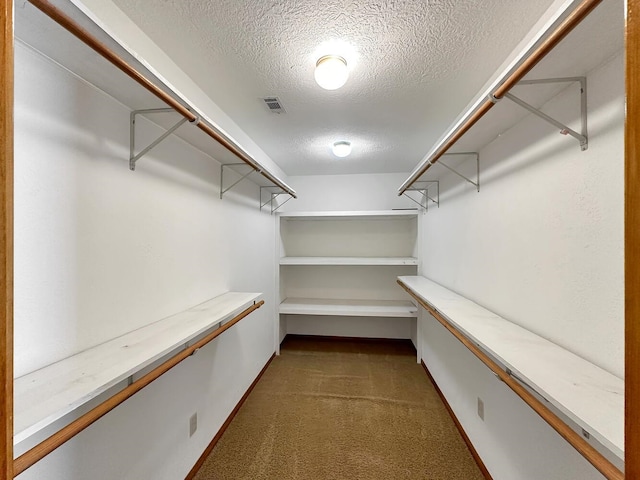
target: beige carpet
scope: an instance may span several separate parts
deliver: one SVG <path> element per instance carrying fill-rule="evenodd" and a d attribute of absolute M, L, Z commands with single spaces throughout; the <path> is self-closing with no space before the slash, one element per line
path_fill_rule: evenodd
<path fill-rule="evenodd" d="M 196 480 L 250 479 L 305 480 L 339 479 L 386 480 L 414 479 L 447 480 L 483 480 L 482 475 L 424 371 L 415 361 L 415 352 L 410 344 L 396 342 L 380 344 L 363 342 L 323 341 L 301 338 L 286 339 L 280 356 L 275 358 L 196 476 Z"/>

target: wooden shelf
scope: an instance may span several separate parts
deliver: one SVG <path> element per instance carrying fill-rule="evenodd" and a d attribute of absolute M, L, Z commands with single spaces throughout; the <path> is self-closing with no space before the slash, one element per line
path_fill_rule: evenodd
<path fill-rule="evenodd" d="M 401 210 L 365 211 L 328 211 L 306 212 L 286 212 L 278 213 L 281 219 L 286 220 L 298 220 L 302 221 L 309 220 L 316 221 L 320 220 L 359 219 L 386 219 L 416 218 L 419 213 L 416 209 L 406 209 Z"/>
<path fill-rule="evenodd" d="M 557 45 L 528 73 L 524 76 L 523 80 L 584 76 L 624 49 L 624 9 L 621 2 L 603 2 Z M 412 173 L 398 190 L 402 189 L 419 178 L 426 180 L 440 179 L 451 174 L 448 170 L 441 167 L 430 169 L 428 175 L 424 173 L 414 178 L 414 174 L 430 163 L 436 164 L 441 161 L 454 168 L 459 168 L 463 163 L 462 158 L 446 158 L 433 162 L 432 155 L 445 145 L 474 109 L 486 101 L 504 81 L 510 70 L 516 64 L 515 58 L 528 58 L 527 51 L 536 44 L 535 40 L 545 36 L 544 29 L 537 33 L 502 71 L 497 71 L 491 81 L 474 98 L 447 131 L 442 134 L 440 141 L 433 146 L 416 166 Z M 481 116 L 480 120 L 447 149 L 448 153 L 478 152 L 503 133 L 532 113 L 508 100 L 500 100 L 496 106 Z M 541 109 L 563 90 L 568 88 L 579 89 L 574 85 L 559 83 L 530 86 L 516 84 L 511 93 L 515 94 L 536 108 Z M 569 10 L 575 8 L 576 2 L 567 2 L 565 8 Z M 567 138 L 567 144 L 572 148 L 579 147 L 570 143 L 575 141 Z M 469 175 L 474 169 L 469 168 Z"/>
<path fill-rule="evenodd" d="M 467 299 L 421 276 L 401 276 L 398 280 L 418 297 L 437 311 L 457 330 L 485 351 L 499 363 L 512 372 L 512 376 L 525 383 L 620 459 L 624 459 L 624 380 L 610 373 L 553 343 L 503 318 Z"/>
<path fill-rule="evenodd" d="M 417 265 L 417 258 L 411 257 L 280 257 L 280 265 L 339 265 L 356 266 L 360 265 L 365 266 L 388 266 Z"/>
<path fill-rule="evenodd" d="M 30 2 L 15 10 L 15 44 L 32 50 L 43 57 L 59 65 L 132 110 L 166 108 L 168 105 L 107 60 L 56 22 L 41 12 Z M 248 180 L 260 186 L 269 186 L 279 182 L 285 190 L 292 190 L 266 165 L 250 154 L 230 136 L 225 133 L 225 128 L 210 115 L 218 114 L 207 105 L 193 105 L 190 99 L 177 89 L 156 70 L 148 68 L 144 60 L 114 39 L 71 2 L 55 2 L 58 9 L 71 18 L 78 26 L 101 42 L 106 48 L 114 53 L 169 96 L 202 119 L 193 129 L 188 123 L 176 130 L 173 134 L 222 164 L 236 164 L 243 159 L 220 142 L 214 140 L 200 128 L 206 124 L 218 134 L 225 138 L 225 144 L 235 144 L 253 162 L 260 175 L 251 175 Z M 148 121 L 168 130 L 182 117 L 177 112 L 158 115 L 143 114 Z M 242 165 L 238 167 L 229 167 L 242 175 L 247 173 L 249 167 Z M 129 124 L 129 119 L 125 117 L 123 123 Z"/>
<path fill-rule="evenodd" d="M 358 316 L 373 317 L 417 317 L 417 307 L 410 302 L 406 301 L 355 300 L 336 299 L 287 298 L 280 305 L 280 314 L 317 315 Z"/>
<path fill-rule="evenodd" d="M 14 380 L 14 446 L 126 379 L 152 364 L 171 352 L 189 343 L 221 324 L 225 323 L 254 303 L 262 294 L 256 293 L 227 292 L 201 304 L 84 351 Z"/>

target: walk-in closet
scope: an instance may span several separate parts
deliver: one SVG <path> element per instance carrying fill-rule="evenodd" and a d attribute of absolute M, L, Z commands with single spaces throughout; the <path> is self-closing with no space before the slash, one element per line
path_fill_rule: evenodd
<path fill-rule="evenodd" d="M 0 203 L 3 314 L 1 323 L 0 478 L 27 480 L 397 479 L 590 480 L 640 480 L 640 174 L 637 133 L 640 123 L 640 0 L 347 1 L 263 0 L 8 0 L 2 8 Z"/>

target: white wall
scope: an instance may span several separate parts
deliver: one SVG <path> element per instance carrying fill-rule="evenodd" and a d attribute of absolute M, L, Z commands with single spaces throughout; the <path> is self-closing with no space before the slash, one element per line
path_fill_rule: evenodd
<path fill-rule="evenodd" d="M 15 373 L 21 375 L 99 343 L 202 302 L 228 290 L 263 292 L 266 305 L 20 476 L 20 479 L 74 480 L 97 479 L 183 479 L 273 352 L 274 257 L 274 217 L 258 210 L 256 185 L 245 181 L 223 199 L 219 199 L 219 163 L 172 136 L 140 161 L 136 172 L 128 171 L 129 109 L 19 43 L 16 47 L 15 178 Z M 147 121 L 138 123 L 142 143 L 158 136 L 159 129 Z M 198 432 L 189 439 L 189 416 L 198 412 Z"/>
<path fill-rule="evenodd" d="M 537 117 L 529 116 L 481 150 L 481 193 L 450 175 L 441 179 L 441 206 L 424 216 L 423 275 L 589 360 L 619 376 L 623 375 L 623 136 L 624 105 L 623 60 L 621 53 L 588 75 L 589 150 L 581 153 L 576 140 L 560 135 Z M 421 322 L 422 353 L 425 361 L 495 480 L 594 479 L 603 477 L 509 391 L 430 317 Z M 575 90 L 565 90 L 542 109 L 565 120 L 572 114 L 576 125 Z M 476 415 L 476 397 L 484 399 L 486 418 L 482 423 Z"/>
<path fill-rule="evenodd" d="M 407 176 L 406 173 L 392 174 L 331 175 L 317 176 L 289 176 L 289 183 L 294 186 L 300 198 L 288 202 L 280 209 L 283 211 L 345 211 L 378 210 L 417 208 L 417 205 L 405 197 L 398 197 L 397 193 L 398 189 Z M 348 158 L 336 160 L 337 161 L 348 161 Z"/>

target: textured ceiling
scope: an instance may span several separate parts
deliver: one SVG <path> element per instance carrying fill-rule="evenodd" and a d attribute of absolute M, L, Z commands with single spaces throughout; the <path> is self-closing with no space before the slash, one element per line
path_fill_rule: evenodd
<path fill-rule="evenodd" d="M 374 1 L 330 0 L 113 0 L 117 5 L 155 41 L 289 175 L 394 172 L 410 172 L 548 7 L 552 0 L 385 0 Z M 344 87 L 335 91 L 323 91 L 312 78 L 316 59 L 327 53 L 340 53 L 348 60 L 351 76 Z M 329 145 L 338 140 L 352 141 L 354 153 L 345 159 L 338 159 L 331 154 Z M 278 96 L 287 112 L 280 115 L 269 113 L 260 98 L 268 96 Z"/>

